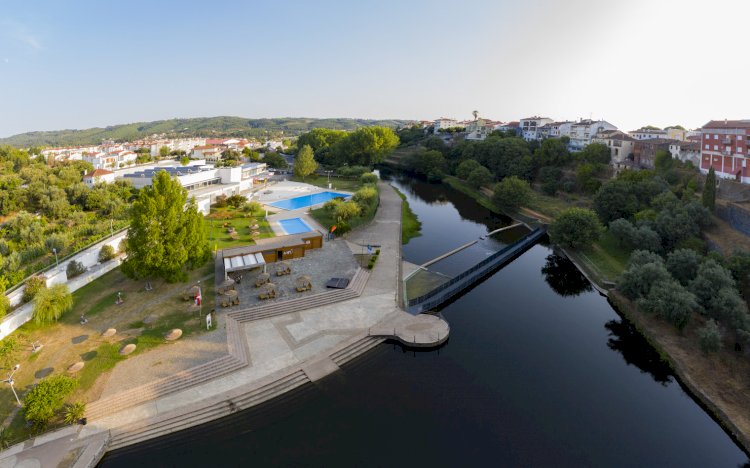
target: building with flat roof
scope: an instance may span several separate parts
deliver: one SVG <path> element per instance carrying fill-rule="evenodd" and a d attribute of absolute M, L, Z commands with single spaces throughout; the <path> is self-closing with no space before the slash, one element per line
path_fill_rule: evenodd
<path fill-rule="evenodd" d="M 750 133 L 750 120 L 721 120 L 709 122 L 702 127 L 701 156 L 700 169 L 702 173 L 706 174 L 711 166 L 718 177 L 734 179 L 742 183 L 750 183 L 750 169 L 747 164 L 749 147 L 747 143 Z"/>

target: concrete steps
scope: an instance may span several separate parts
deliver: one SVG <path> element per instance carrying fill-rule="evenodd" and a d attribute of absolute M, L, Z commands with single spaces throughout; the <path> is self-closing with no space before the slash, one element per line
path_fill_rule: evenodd
<path fill-rule="evenodd" d="M 186 413 L 177 410 L 174 416 L 161 417 L 158 421 L 148 420 L 113 430 L 109 449 L 113 450 L 172 433 L 214 420 L 251 407 L 257 405 L 296 388 L 310 382 L 302 370 L 295 372 L 282 377 L 254 390 L 234 396 L 231 400 L 222 402 L 208 402 L 205 406 Z"/>
<path fill-rule="evenodd" d="M 330 356 L 332 361 L 340 367 L 343 364 L 365 353 L 379 344 L 385 341 L 385 339 L 375 337 L 365 336 L 346 347 L 334 353 Z"/>
<path fill-rule="evenodd" d="M 86 414 L 90 420 L 100 419 L 117 412 L 208 381 L 228 374 L 246 366 L 249 361 L 249 356 L 242 327 L 244 323 L 305 310 L 356 298 L 362 293 L 369 277 L 369 271 L 359 268 L 346 289 L 329 291 L 272 304 L 268 306 L 259 306 L 227 314 L 227 345 L 229 354 L 207 363 L 202 364 L 165 378 L 89 403 Z"/>

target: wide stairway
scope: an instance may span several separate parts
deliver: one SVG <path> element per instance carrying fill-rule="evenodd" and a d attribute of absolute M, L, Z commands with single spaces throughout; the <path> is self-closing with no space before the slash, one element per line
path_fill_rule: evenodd
<path fill-rule="evenodd" d="M 369 271 L 359 268 L 346 289 L 327 291 L 307 296 L 229 313 L 226 321 L 228 354 L 217 359 L 194 367 L 170 376 L 116 394 L 90 403 L 85 413 L 90 420 L 101 419 L 117 412 L 214 379 L 236 371 L 246 366 L 249 361 L 244 334 L 241 324 L 249 322 L 323 306 L 356 298 L 361 295 L 369 277 Z"/>

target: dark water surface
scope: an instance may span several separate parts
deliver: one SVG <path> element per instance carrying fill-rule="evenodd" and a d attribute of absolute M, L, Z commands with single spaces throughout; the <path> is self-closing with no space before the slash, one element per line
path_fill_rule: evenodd
<path fill-rule="evenodd" d="M 441 310 L 451 325 L 451 340 L 438 351 L 412 352 L 393 344 L 385 344 L 326 379 L 264 405 L 221 420 L 108 455 L 100 466 L 658 466 L 735 467 L 747 463 L 746 455 L 715 422 L 686 394 L 652 348 L 624 321 L 571 264 L 544 245 L 537 245 Z M 404 247 L 404 259 L 419 264 L 508 223 L 509 219 L 493 215 L 462 195 L 442 187 L 404 180 L 398 183 L 423 224 L 423 234 Z"/>

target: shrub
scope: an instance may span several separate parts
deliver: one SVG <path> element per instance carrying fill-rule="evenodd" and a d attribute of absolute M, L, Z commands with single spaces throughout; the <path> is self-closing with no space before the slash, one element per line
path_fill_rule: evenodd
<path fill-rule="evenodd" d="M 219 208 L 226 207 L 227 205 L 227 196 L 225 195 L 218 195 L 215 199 L 214 206 Z"/>
<path fill-rule="evenodd" d="M 59 255 L 70 243 L 70 237 L 62 233 L 57 233 L 49 236 L 45 241 L 45 247 L 49 250 L 56 249 Z"/>
<path fill-rule="evenodd" d="M 65 284 L 58 284 L 48 288 L 44 288 L 37 293 L 33 310 L 32 317 L 37 324 L 47 324 L 59 319 L 62 314 L 70 310 L 73 304 L 73 298 Z"/>
<path fill-rule="evenodd" d="M 721 348 L 722 334 L 717 324 L 713 319 L 709 319 L 704 326 L 698 330 L 699 344 L 702 351 L 706 354 L 717 351 Z"/>
<path fill-rule="evenodd" d="M 248 199 L 244 196 L 237 194 L 231 196 L 226 199 L 226 203 L 231 206 L 237 208 L 246 203 Z"/>
<path fill-rule="evenodd" d="M 474 170 L 470 173 L 467 179 L 467 183 L 468 183 L 475 188 L 480 188 L 484 186 L 488 185 L 493 182 L 494 178 L 491 172 L 487 168 L 480 166 Z"/>
<path fill-rule="evenodd" d="M 22 298 L 23 302 L 28 302 L 32 300 L 37 294 L 40 291 L 46 287 L 46 278 L 43 276 L 33 276 L 26 281 Z"/>
<path fill-rule="evenodd" d="M 114 247 L 106 243 L 100 250 L 98 256 L 98 260 L 100 263 L 104 263 L 113 259 L 116 257 L 116 253 Z"/>
<path fill-rule="evenodd" d="M 361 211 L 359 206 L 356 202 L 350 201 L 339 204 L 335 209 L 334 213 L 337 220 L 342 221 L 346 221 L 359 215 Z"/>
<path fill-rule="evenodd" d="M 64 422 L 68 424 L 74 424 L 80 421 L 84 417 L 86 408 L 86 404 L 82 402 L 76 402 L 71 404 L 66 405 L 64 412 Z"/>
<path fill-rule="evenodd" d="M 360 176 L 360 181 L 364 184 L 377 184 L 379 179 L 377 175 L 373 173 L 365 173 Z"/>
<path fill-rule="evenodd" d="M 76 382 L 73 378 L 63 375 L 58 375 L 43 379 L 38 385 L 28 392 L 24 400 L 24 411 L 26 420 L 38 424 L 44 425 L 50 421 L 54 416 L 56 411 L 61 408 L 65 399 L 76 387 Z"/>
<path fill-rule="evenodd" d="M 552 241 L 560 245 L 567 247 L 579 248 L 590 245 L 598 239 L 603 229 L 596 214 L 591 210 L 580 208 L 569 208 L 560 215 L 552 224 L 549 229 L 549 234 Z"/>
<path fill-rule="evenodd" d="M 361 205 L 370 206 L 374 205 L 378 198 L 378 192 L 376 188 L 369 186 L 365 186 L 353 194 L 352 200 L 356 202 Z"/>
<path fill-rule="evenodd" d="M 691 314 L 699 308 L 694 295 L 688 291 L 676 281 L 672 280 L 667 280 L 653 286 L 647 296 L 639 300 L 638 304 L 641 309 L 646 312 L 652 313 L 666 320 L 681 330 L 688 324 Z"/>
<path fill-rule="evenodd" d="M 359 177 L 365 173 L 370 172 L 370 168 L 366 166 L 345 166 L 336 170 L 339 175 L 350 177 Z"/>
<path fill-rule="evenodd" d="M 252 213 L 261 211 L 261 207 L 260 203 L 253 201 L 244 204 L 242 208 L 242 211 L 246 213 Z"/>
<path fill-rule="evenodd" d="M 74 260 L 68 263 L 66 270 L 67 278 L 73 278 L 85 272 L 86 270 L 82 263 Z"/>
<path fill-rule="evenodd" d="M 9 299 L 4 294 L 0 294 L 0 318 L 5 316 L 10 310 L 11 308 Z"/>
<path fill-rule="evenodd" d="M 670 281 L 671 277 L 662 261 L 638 265 L 631 265 L 621 276 L 618 285 L 618 289 L 627 297 L 631 299 L 637 299 L 649 295 L 653 287 L 664 282 Z"/>
<path fill-rule="evenodd" d="M 483 167 L 476 161 L 472 159 L 467 159 L 458 165 L 455 171 L 456 176 L 461 179 L 466 180 L 473 171 L 481 167 Z"/>
<path fill-rule="evenodd" d="M 335 212 L 336 208 L 341 204 L 345 202 L 340 198 L 334 198 L 324 203 L 323 208 L 327 211 L 331 212 Z"/>

